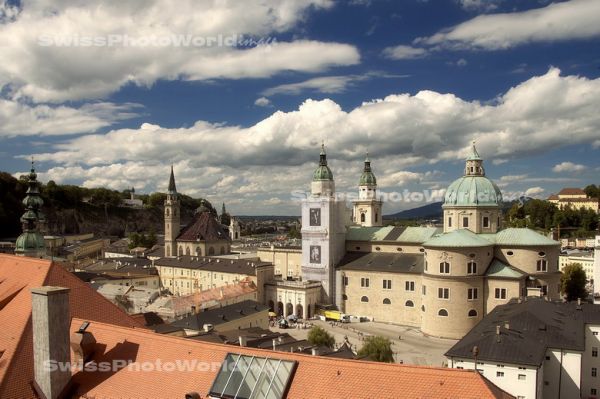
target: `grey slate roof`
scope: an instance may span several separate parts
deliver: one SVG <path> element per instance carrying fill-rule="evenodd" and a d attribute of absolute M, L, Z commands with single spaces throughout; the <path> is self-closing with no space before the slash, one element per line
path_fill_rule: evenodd
<path fill-rule="evenodd" d="M 504 305 L 498 306 L 445 354 L 448 357 L 453 357 L 473 359 L 472 350 L 475 345 L 479 348 L 478 361 L 499 362 L 536 366 L 540 366 L 544 359 L 547 348 L 553 348 L 580 351 L 585 351 L 585 324 L 600 324 L 600 305 L 594 305 L 585 303 L 579 306 L 574 302 L 567 303 L 547 301 L 541 298 L 529 297 L 520 303 L 515 299 Z M 496 327 L 500 326 L 499 335 Z"/>
<path fill-rule="evenodd" d="M 418 274 L 423 272 L 424 266 L 424 256 L 420 254 L 392 253 L 378 253 L 348 252 L 337 267 L 342 270 L 359 270 L 398 273 L 413 273 Z"/>
<path fill-rule="evenodd" d="M 256 268 L 271 265 L 271 263 L 244 259 L 227 259 L 204 257 L 181 256 L 177 258 L 162 258 L 155 261 L 155 266 L 162 266 L 182 268 L 194 270 L 205 270 L 209 271 L 229 273 L 251 275 L 256 275 Z"/>
<path fill-rule="evenodd" d="M 268 311 L 269 307 L 250 300 L 246 300 L 238 303 L 219 308 L 207 310 L 171 323 L 171 326 L 194 330 L 202 330 L 205 324 L 211 324 L 214 326 L 243 318 L 264 311 Z"/>

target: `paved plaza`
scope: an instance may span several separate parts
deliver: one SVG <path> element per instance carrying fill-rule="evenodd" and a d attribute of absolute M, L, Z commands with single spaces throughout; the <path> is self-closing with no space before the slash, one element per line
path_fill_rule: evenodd
<path fill-rule="evenodd" d="M 347 337 L 355 350 L 361 348 L 364 337 L 371 335 L 378 335 L 391 339 L 396 362 L 405 364 L 429 366 L 441 366 L 446 364 L 447 360 L 443 354 L 458 341 L 454 340 L 436 338 L 423 335 L 419 329 L 376 322 L 352 323 L 345 324 L 328 322 L 317 320 L 310 320 L 311 324 L 322 327 L 333 335 L 338 345 Z M 287 332 L 296 339 L 306 339 L 309 329 L 290 328 L 284 330 L 274 327 L 273 331 Z"/>

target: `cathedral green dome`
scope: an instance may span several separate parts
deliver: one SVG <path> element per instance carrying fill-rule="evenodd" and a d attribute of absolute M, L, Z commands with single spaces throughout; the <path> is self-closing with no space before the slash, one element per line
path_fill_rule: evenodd
<path fill-rule="evenodd" d="M 324 145 L 322 145 L 321 149 L 319 165 L 313 174 L 313 181 L 320 181 L 324 180 L 329 181 L 333 181 L 333 174 L 327 164 L 327 160 Z"/>
<path fill-rule="evenodd" d="M 330 169 L 327 165 L 320 165 L 315 171 L 313 174 L 313 180 L 333 180 L 333 174 Z"/>
<path fill-rule="evenodd" d="M 15 253 L 24 252 L 28 252 L 41 250 L 45 250 L 45 245 L 43 237 L 39 233 L 30 231 L 26 231 L 17 238 L 15 246 Z"/>
<path fill-rule="evenodd" d="M 359 181 L 359 186 L 369 185 L 372 186 L 376 185 L 376 178 L 374 174 L 371 169 L 370 160 L 367 152 L 367 156 L 364 163 L 364 169 Z"/>
<path fill-rule="evenodd" d="M 502 202 L 502 195 L 500 189 L 491 180 L 484 176 L 478 175 L 472 176 L 467 175 L 455 180 L 448 188 L 445 194 L 444 206 L 499 206 Z"/>

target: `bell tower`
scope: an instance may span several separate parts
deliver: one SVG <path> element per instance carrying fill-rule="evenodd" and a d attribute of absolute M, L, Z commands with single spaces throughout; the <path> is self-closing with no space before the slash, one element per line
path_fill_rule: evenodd
<path fill-rule="evenodd" d="M 176 188 L 173 166 L 171 166 L 171 171 L 167 195 L 167 197 L 164 203 L 165 237 L 165 257 L 173 257 L 177 256 L 177 245 L 176 238 L 178 237 L 180 230 L 180 205 Z"/>
<path fill-rule="evenodd" d="M 376 178 L 371 168 L 371 162 L 368 153 L 364 162 L 364 168 L 359 181 L 359 196 L 358 200 L 353 201 L 353 222 L 363 227 L 382 226 L 382 201 L 377 198 L 377 185 Z"/>
<path fill-rule="evenodd" d="M 343 257 L 345 252 L 346 217 L 347 212 L 345 201 L 336 198 L 333 175 L 327 163 L 327 158 L 323 144 L 321 150 L 319 164 L 313 175 L 311 186 L 311 194 L 302 200 L 302 275 L 304 280 L 321 281 L 323 289 L 320 303 L 335 304 L 341 302 L 336 296 L 336 282 L 335 267 Z"/>

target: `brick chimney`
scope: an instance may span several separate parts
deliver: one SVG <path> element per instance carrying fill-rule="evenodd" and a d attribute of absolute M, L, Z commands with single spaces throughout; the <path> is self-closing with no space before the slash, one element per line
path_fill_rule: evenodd
<path fill-rule="evenodd" d="M 48 399 L 56 399 L 65 389 L 71 377 L 71 368 L 60 367 L 60 364 L 70 364 L 70 320 L 68 288 L 46 286 L 38 288 L 32 288 L 32 318 L 33 340 L 34 370 L 34 387 L 41 398 Z"/>

